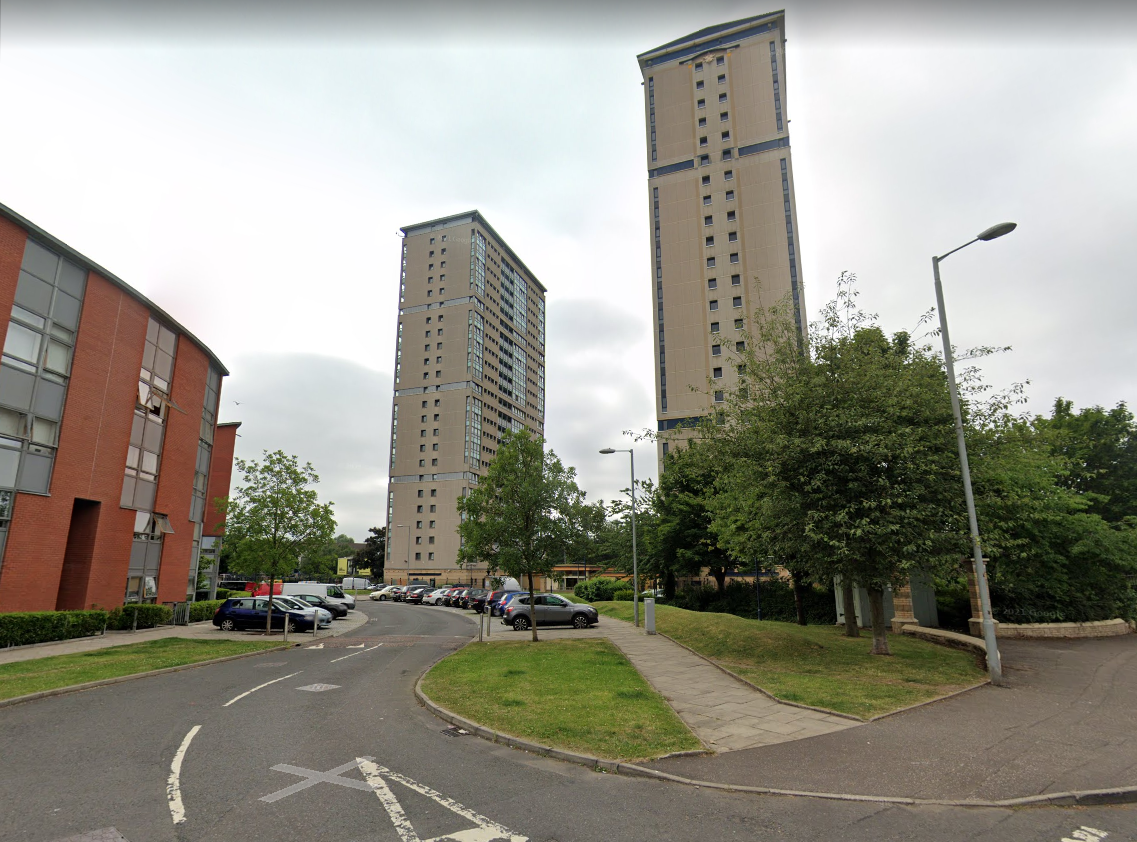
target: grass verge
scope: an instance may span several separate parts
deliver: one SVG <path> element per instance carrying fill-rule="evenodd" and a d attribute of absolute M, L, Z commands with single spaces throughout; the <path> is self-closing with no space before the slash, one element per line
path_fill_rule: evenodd
<path fill-rule="evenodd" d="M 892 657 L 870 656 L 871 633 L 855 639 L 844 637 L 841 628 L 828 626 L 800 626 L 791 623 L 752 620 L 727 614 L 696 612 L 656 605 L 656 629 L 783 700 L 820 707 L 865 718 L 883 714 L 977 684 L 985 678 L 971 654 L 900 635 L 888 635 Z M 631 603 L 608 602 L 595 604 L 601 614 L 630 621 L 633 613 Z"/>
<path fill-rule="evenodd" d="M 423 691 L 439 705 L 491 729 L 547 745 L 606 759 L 621 760 L 645 759 L 677 751 L 696 750 L 703 747 L 662 698 L 644 680 L 621 653 L 606 639 L 503 643 L 468 646 L 438 663 L 423 680 Z"/>
<path fill-rule="evenodd" d="M 280 642 L 219 640 L 203 641 L 169 638 L 95 650 L 82 653 L 54 656 L 0 665 L 0 700 L 107 679 L 196 663 L 212 659 L 278 647 Z"/>

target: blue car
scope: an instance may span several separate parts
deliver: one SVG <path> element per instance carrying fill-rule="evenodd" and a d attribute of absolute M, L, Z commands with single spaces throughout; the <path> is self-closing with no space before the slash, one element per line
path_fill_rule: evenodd
<path fill-rule="evenodd" d="M 265 629 L 269 600 L 267 596 L 253 597 L 229 598 L 218 608 L 213 618 L 213 624 L 223 631 L 230 631 L 246 629 Z M 283 629 L 287 618 L 289 632 L 312 631 L 314 623 L 314 614 L 305 615 L 298 611 L 291 611 L 283 608 L 274 600 L 272 615 L 272 629 Z"/>
<path fill-rule="evenodd" d="M 503 616 L 505 609 L 511 600 L 521 594 L 527 592 L 519 591 L 507 591 L 492 603 L 490 611 L 491 616 Z"/>

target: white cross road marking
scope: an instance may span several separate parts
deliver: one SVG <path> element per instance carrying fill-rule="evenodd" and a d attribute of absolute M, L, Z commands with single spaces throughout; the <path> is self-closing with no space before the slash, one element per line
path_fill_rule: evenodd
<path fill-rule="evenodd" d="M 297 690 L 316 692 L 321 692 L 333 689 L 338 689 L 341 685 L 336 685 L 320 683 L 316 683 L 309 685 L 296 688 Z"/>
<path fill-rule="evenodd" d="M 528 842 L 528 838 L 514 833 L 503 826 L 426 786 L 375 763 L 373 757 L 359 757 L 354 760 L 325 772 L 284 764 L 275 765 L 270 769 L 299 776 L 304 780 L 265 796 L 258 800 L 272 803 L 321 783 L 325 783 L 375 793 L 391 820 L 401 842 Z M 459 816 L 473 823 L 474 827 L 425 840 L 420 838 L 387 781 L 399 784 L 427 797 Z M 354 768 L 360 769 L 366 780 L 343 778 L 342 774 Z"/>
<path fill-rule="evenodd" d="M 1070 837 L 1063 837 L 1062 842 L 1096 842 L 1108 836 L 1108 832 L 1085 826 L 1081 826 L 1080 828 L 1071 832 Z"/>
<path fill-rule="evenodd" d="M 256 691 L 270 685 L 294 676 L 302 671 L 298 671 L 289 675 L 266 682 L 238 695 L 226 703 L 221 706 L 227 707 L 244 698 Z"/>
<path fill-rule="evenodd" d="M 371 651 L 383 645 L 381 642 L 375 646 L 355 652 L 345 656 L 332 660 L 331 663 L 334 663 L 368 651 Z M 366 645 L 361 643 L 358 647 L 345 647 L 348 648 L 352 648 L 357 649 Z"/>
<path fill-rule="evenodd" d="M 169 807 L 175 825 L 184 823 L 186 819 L 180 788 L 180 771 L 185 754 L 193 738 L 200 731 L 201 725 L 195 725 L 184 738 L 173 759 L 167 785 L 167 795 Z"/>

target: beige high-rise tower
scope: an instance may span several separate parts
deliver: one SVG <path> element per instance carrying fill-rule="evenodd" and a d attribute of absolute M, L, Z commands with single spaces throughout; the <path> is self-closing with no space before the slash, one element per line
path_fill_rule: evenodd
<path fill-rule="evenodd" d="M 403 236 L 387 510 L 386 582 L 480 582 L 486 571 L 455 567 L 459 545 L 457 503 L 483 476 L 505 431 L 526 428 L 542 436 L 545 405 L 545 289 L 477 210 L 402 228 Z"/>
<path fill-rule="evenodd" d="M 639 55 L 644 87 L 650 230 L 651 234 L 658 431 L 678 429 L 704 415 L 736 381 L 738 367 L 730 355 L 744 341 L 737 331 L 757 306 L 769 306 L 790 293 L 800 331 L 806 331 L 786 95 L 784 13 L 776 12 L 704 29 Z M 669 446 L 660 446 L 660 459 Z"/>

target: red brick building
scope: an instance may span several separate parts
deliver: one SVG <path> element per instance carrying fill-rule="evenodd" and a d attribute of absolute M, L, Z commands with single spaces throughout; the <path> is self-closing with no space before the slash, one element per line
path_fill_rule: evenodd
<path fill-rule="evenodd" d="M 232 434 L 214 457 L 221 378 L 229 373 L 210 350 L 152 302 L 118 278 L 0 204 L 0 432 L 0 612 L 111 607 L 130 601 L 167 602 L 194 599 L 202 540 L 216 524 L 206 524 L 207 492 L 227 495 L 232 463 Z"/>

